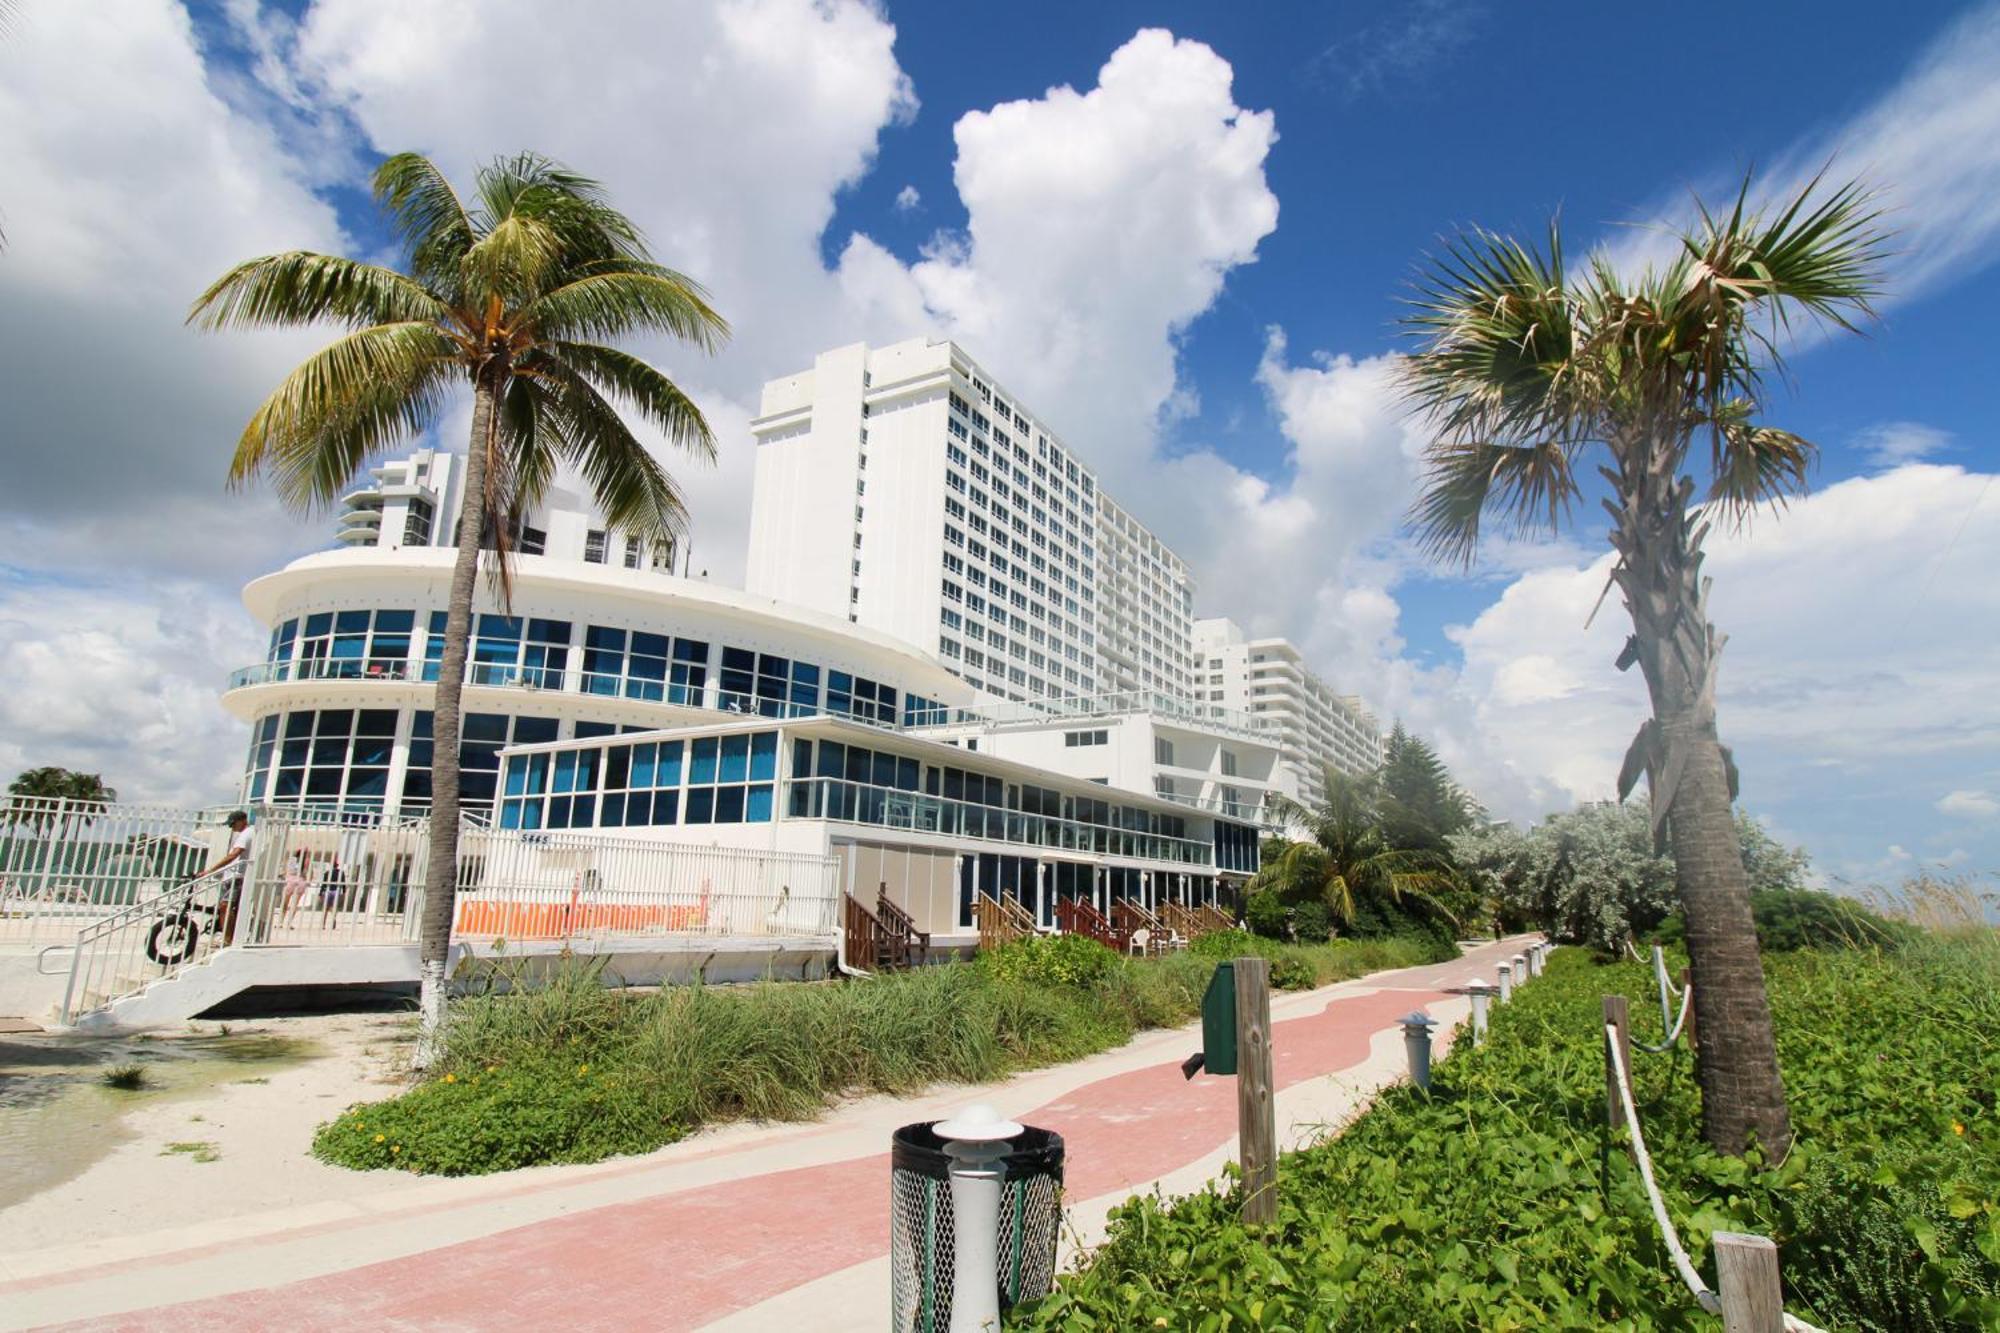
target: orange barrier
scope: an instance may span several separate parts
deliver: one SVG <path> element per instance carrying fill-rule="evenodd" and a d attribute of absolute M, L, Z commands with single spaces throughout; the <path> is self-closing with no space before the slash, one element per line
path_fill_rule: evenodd
<path fill-rule="evenodd" d="M 455 904 L 454 934 L 477 936 L 496 936 L 514 940 L 555 939 L 580 933 L 603 932 L 666 932 L 698 930 L 707 927 L 709 914 L 706 900 L 697 905 L 672 906 L 659 904 L 587 904 L 579 902 L 528 902 L 481 900 L 475 897 L 461 897 Z"/>

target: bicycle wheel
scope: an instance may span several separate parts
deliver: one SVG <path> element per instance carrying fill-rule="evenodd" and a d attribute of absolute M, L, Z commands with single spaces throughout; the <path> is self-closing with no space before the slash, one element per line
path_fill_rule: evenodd
<path fill-rule="evenodd" d="M 155 924 L 149 935 L 146 950 L 148 957 L 158 965 L 171 966 L 185 962 L 195 954 L 198 944 L 200 929 L 188 913 L 183 912 L 165 917 Z"/>

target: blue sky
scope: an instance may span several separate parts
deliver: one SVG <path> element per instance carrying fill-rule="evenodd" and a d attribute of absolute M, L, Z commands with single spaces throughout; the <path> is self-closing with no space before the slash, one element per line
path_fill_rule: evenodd
<path fill-rule="evenodd" d="M 865 5 L 849 0 L 603 0 L 579 23 L 529 0 L 452 9 L 375 0 L 133 0 L 109 10 L 27 0 L 18 33 L 0 47 L 0 203 L 11 244 L 1 264 L 0 387 L 10 402 L 0 547 L 0 765 L 63 761 L 105 770 L 137 795 L 220 799 L 240 766 L 241 734 L 214 703 L 221 675 L 256 649 L 235 592 L 247 577 L 324 543 L 325 529 L 216 484 L 228 440 L 310 337 L 196 338 L 179 327 L 187 299 L 230 261 L 280 247 L 380 251 L 365 178 L 382 153 L 416 147 L 463 177 L 483 158 L 533 147 L 605 178 L 668 259 L 708 279 L 738 335 L 712 363 L 646 347 L 696 394 L 726 442 L 717 470 L 689 476 L 699 549 L 724 580 L 741 574 L 756 387 L 833 344 L 940 332 L 958 339 L 1060 430 L 1198 570 L 1200 609 L 1298 639 L 1323 673 L 1426 734 L 1495 811 L 1520 819 L 1604 793 L 1644 703 L 1608 666 L 1622 634 L 1616 607 L 1582 627 L 1604 577 L 1593 516 L 1566 540 L 1496 544 L 1470 576 L 1414 560 L 1398 522 L 1416 486 L 1415 435 L 1389 393 L 1399 296 L 1421 256 L 1459 224 L 1538 234 L 1558 209 L 1573 248 L 1633 245 L 1632 223 L 1685 217 L 1688 190 L 1725 195 L 1749 168 L 1788 183 L 1828 160 L 1879 185 L 1903 238 L 1877 328 L 1801 349 L 1767 412 L 1824 446 L 1813 497 L 1716 546 L 1716 614 L 1734 638 L 1723 668 L 1723 729 L 1745 763 L 1746 803 L 1840 878 L 1893 878 L 1916 866 L 2000 867 L 1999 494 L 1988 314 L 2000 296 L 2000 4 L 1813 8 L 1807 59 L 1797 10 L 1771 6 L 1236 5 Z M 65 705 L 93 680 L 101 718 Z"/>

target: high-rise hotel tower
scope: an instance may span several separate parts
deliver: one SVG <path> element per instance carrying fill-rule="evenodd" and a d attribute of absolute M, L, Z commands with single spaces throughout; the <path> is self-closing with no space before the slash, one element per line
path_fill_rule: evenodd
<path fill-rule="evenodd" d="M 952 342 L 917 338 L 877 349 L 860 343 L 820 354 L 810 369 L 766 383 L 754 429 L 757 445 L 747 585 L 749 591 L 837 615 L 935 652 L 949 669 L 977 688 L 1014 701 L 1147 690 L 1191 702 L 1193 581 L 1185 562 L 1099 490 L 1096 476 L 1028 409 Z"/>

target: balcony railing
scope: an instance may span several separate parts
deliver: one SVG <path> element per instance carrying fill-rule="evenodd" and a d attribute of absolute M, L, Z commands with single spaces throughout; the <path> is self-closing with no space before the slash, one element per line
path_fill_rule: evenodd
<path fill-rule="evenodd" d="M 1056 817 L 999 808 L 921 793 L 829 778 L 795 779 L 787 784 L 786 818 L 831 820 L 1031 847 L 1046 847 L 1098 855 L 1200 866 L 1213 865 L 1213 847 L 1206 842 L 1104 826 Z"/>

